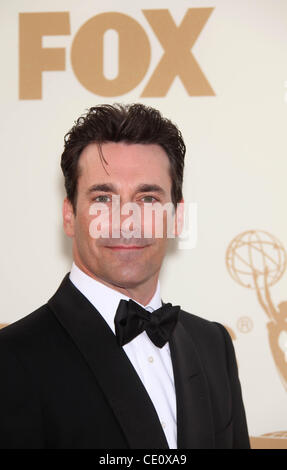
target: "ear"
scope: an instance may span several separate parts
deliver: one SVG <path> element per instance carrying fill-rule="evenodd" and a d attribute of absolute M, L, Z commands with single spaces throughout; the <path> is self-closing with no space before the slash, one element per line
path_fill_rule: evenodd
<path fill-rule="evenodd" d="M 175 236 L 178 237 L 181 233 L 183 229 L 184 219 L 184 199 L 182 199 L 177 205 L 175 213 Z"/>
<path fill-rule="evenodd" d="M 72 204 L 69 199 L 65 198 L 63 204 L 63 224 L 64 230 L 67 236 L 72 238 L 73 236 L 74 238 L 74 231 L 75 217 L 73 208 Z"/>

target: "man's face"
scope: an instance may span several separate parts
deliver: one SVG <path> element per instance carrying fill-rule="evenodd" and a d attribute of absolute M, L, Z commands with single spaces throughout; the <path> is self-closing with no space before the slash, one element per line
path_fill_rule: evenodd
<path fill-rule="evenodd" d="M 87 274 L 115 288 L 131 289 L 145 284 L 149 286 L 155 285 L 167 247 L 167 239 L 165 229 L 161 237 L 144 238 L 143 230 L 145 222 L 143 214 L 144 205 L 158 203 L 162 204 L 171 203 L 171 180 L 169 172 L 169 160 L 164 150 L 159 145 L 151 145 L 116 143 L 111 142 L 102 145 L 102 152 L 107 164 L 101 162 L 98 145 L 94 143 L 87 146 L 83 151 L 79 160 L 79 175 L 77 189 L 76 214 L 74 214 L 71 203 L 66 199 L 64 203 L 64 226 L 67 235 L 73 238 L 73 253 L 75 263 Z M 101 207 L 103 203 L 112 209 L 112 196 L 120 197 L 120 207 L 127 203 L 137 203 L 141 214 L 141 238 L 126 238 L 122 233 L 120 238 L 112 238 L 111 226 L 109 232 L 109 238 L 93 238 L 90 231 L 91 223 L 95 216 L 90 214 L 90 207 L 97 208 L 97 204 Z M 120 216 L 120 223 L 124 222 L 130 214 Z M 111 223 L 111 213 L 111 209 L 109 219 Z"/>

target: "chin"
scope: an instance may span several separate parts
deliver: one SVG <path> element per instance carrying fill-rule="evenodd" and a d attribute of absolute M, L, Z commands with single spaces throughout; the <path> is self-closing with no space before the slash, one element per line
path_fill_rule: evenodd
<path fill-rule="evenodd" d="M 151 276 L 144 276 L 143 273 L 137 274 L 133 272 L 130 270 L 129 272 L 121 273 L 122 272 L 117 273 L 113 273 L 112 277 L 110 277 L 108 282 L 118 287 L 123 288 L 129 289 L 134 288 L 144 283 Z"/>
<path fill-rule="evenodd" d="M 141 278 L 137 278 L 133 276 L 119 276 L 119 277 L 110 281 L 113 284 L 118 287 L 122 288 L 126 288 L 126 289 L 130 288 L 134 288 L 144 282 L 143 281 Z"/>

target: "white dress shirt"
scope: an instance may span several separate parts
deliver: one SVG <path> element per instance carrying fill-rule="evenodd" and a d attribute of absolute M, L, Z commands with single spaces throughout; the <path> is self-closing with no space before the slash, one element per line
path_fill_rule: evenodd
<path fill-rule="evenodd" d="M 159 418 L 170 449 L 177 449 L 176 397 L 175 394 L 173 370 L 170 354 L 170 349 L 168 343 L 162 348 L 156 347 L 144 331 L 130 342 L 122 347 L 124 350 L 146 389 L 154 406 Z M 114 318 L 120 299 L 129 300 L 129 297 L 97 281 L 86 274 L 73 263 L 70 275 L 70 280 L 80 292 L 84 295 L 103 317 L 115 335 Z M 143 307 L 151 313 L 162 306 L 160 291 L 160 285 L 158 281 L 157 289 L 149 304 Z"/>

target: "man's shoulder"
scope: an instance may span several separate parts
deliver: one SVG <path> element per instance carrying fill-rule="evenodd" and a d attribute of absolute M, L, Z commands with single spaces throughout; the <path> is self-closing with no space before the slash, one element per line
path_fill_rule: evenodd
<path fill-rule="evenodd" d="M 0 348 L 5 346 L 15 348 L 22 346 L 30 346 L 35 342 L 41 342 L 44 337 L 51 333 L 56 326 L 56 320 L 48 304 L 44 304 L 31 313 L 20 319 L 6 326 L 0 330 Z"/>
<path fill-rule="evenodd" d="M 58 330 L 60 325 L 53 311 L 52 305 L 50 303 L 52 299 L 57 298 L 61 299 L 67 293 L 69 284 L 68 275 L 67 273 L 57 290 L 49 301 L 33 311 L 33 312 L 12 323 L 0 330 L 0 345 L 11 343 L 14 347 L 22 342 L 23 344 L 28 342 L 32 343 L 40 341 L 46 337 L 49 337 Z"/>
<path fill-rule="evenodd" d="M 204 340 L 204 342 L 213 341 L 211 342 L 218 341 L 222 343 L 223 338 L 225 341 L 229 334 L 225 327 L 220 323 L 216 321 L 210 320 L 201 316 L 182 310 L 180 312 L 180 321 L 184 328 L 193 338 L 196 342 L 199 340 Z"/>
<path fill-rule="evenodd" d="M 208 319 L 203 316 L 198 315 L 181 309 L 180 312 L 180 320 L 182 324 L 186 327 L 197 327 L 203 329 L 217 329 L 217 327 L 218 323 Z"/>

